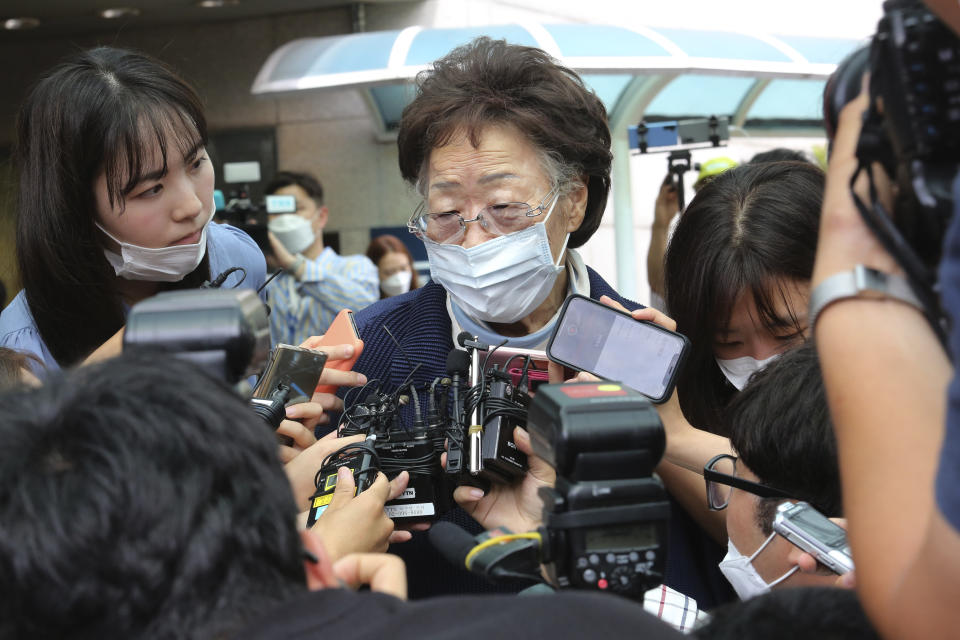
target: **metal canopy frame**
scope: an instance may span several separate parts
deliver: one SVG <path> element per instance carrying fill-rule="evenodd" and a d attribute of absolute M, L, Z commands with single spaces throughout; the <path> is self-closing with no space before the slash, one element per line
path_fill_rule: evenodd
<path fill-rule="evenodd" d="M 432 28 L 413 26 L 397 31 L 369 32 L 293 40 L 274 51 L 259 72 L 250 91 L 257 96 L 278 96 L 299 92 L 353 89 L 361 92 L 378 129 L 380 142 L 396 139 L 392 124 L 398 122 L 403 100 L 379 88 L 410 85 L 421 71 L 455 47 L 483 35 L 543 49 L 562 64 L 579 72 L 589 86 L 592 82 L 608 108 L 613 142 L 614 224 L 617 261 L 617 286 L 628 297 L 636 292 L 636 278 L 627 127 L 640 121 L 659 97 L 666 98 L 675 79 L 688 76 L 754 79 L 740 95 L 726 95 L 736 105 L 731 114 L 731 124 L 743 129 L 759 99 L 780 80 L 810 80 L 822 82 L 835 70 L 836 64 L 861 44 L 858 40 L 673 29 L 631 28 L 605 25 L 524 23 L 478 27 Z M 797 133 L 810 133 L 810 114 L 799 117 L 796 112 L 772 115 L 783 131 L 784 123 L 797 122 Z M 682 96 L 670 103 L 670 113 L 655 113 L 659 116 L 685 116 Z M 780 100 L 781 104 L 793 107 L 790 100 Z"/>

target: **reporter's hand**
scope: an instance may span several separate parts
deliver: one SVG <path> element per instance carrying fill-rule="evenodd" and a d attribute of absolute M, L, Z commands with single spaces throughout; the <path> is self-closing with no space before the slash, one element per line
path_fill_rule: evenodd
<path fill-rule="evenodd" d="M 296 256 L 289 251 L 272 232 L 268 231 L 268 237 L 276 263 L 285 270 L 288 270 L 296 260 Z"/>
<path fill-rule="evenodd" d="M 383 553 L 353 553 L 339 559 L 332 559 L 329 550 L 313 531 L 308 530 L 301 533 L 305 550 L 312 554 L 313 559 L 305 562 L 305 567 L 307 586 L 311 591 L 320 589 L 337 588 L 356 589 L 365 585 L 375 592 L 385 593 L 406 600 L 407 586 L 405 565 L 399 557 Z"/>
<path fill-rule="evenodd" d="M 868 91 L 865 86 L 859 97 L 847 104 L 840 112 L 827 175 L 815 264 L 811 286 L 815 287 L 826 278 L 842 271 L 848 271 L 858 264 L 864 264 L 888 273 L 900 273 L 901 269 L 865 224 L 851 196 L 850 182 L 860 163 L 855 154 L 862 127 L 863 115 L 869 105 Z M 893 196 L 890 181 L 879 164 L 875 164 L 872 169 L 880 201 L 891 211 Z M 864 171 L 860 173 L 854 189 L 862 201 L 870 206 L 868 181 Z"/>
<path fill-rule="evenodd" d="M 793 548 L 790 553 L 787 560 L 792 564 L 797 564 L 800 568 L 800 572 L 808 574 L 815 574 L 832 573 L 831 571 L 819 563 L 814 556 L 797 548 Z M 833 585 L 838 588 L 852 589 L 856 587 L 856 571 L 852 571 L 836 577 Z M 845 518 L 828 518 L 846 530 L 847 528 L 847 522 Z"/>
<path fill-rule="evenodd" d="M 325 367 L 318 381 L 318 385 L 329 385 L 355 387 L 361 386 L 367 383 L 367 378 L 363 374 L 352 371 L 343 371 L 330 367 Z M 308 337 L 300 346 L 306 348 L 320 350 L 327 354 L 327 363 L 348 359 L 354 355 L 354 345 L 346 344 L 327 346 L 321 344 L 323 336 Z M 342 400 L 332 393 L 313 393 L 312 402 L 320 404 L 325 412 L 341 412 L 344 407 Z M 319 419 L 318 424 L 328 424 L 329 416 L 325 415 Z"/>
<path fill-rule="evenodd" d="M 314 525 L 314 529 L 321 538 L 332 558 L 336 559 L 355 552 L 384 552 L 390 543 L 409 539 L 410 534 L 392 538 L 394 523 L 384 512 L 385 503 L 401 494 L 406 488 L 409 478 L 407 471 L 402 472 L 390 483 L 382 473 L 378 473 L 376 480 L 370 487 L 358 495 L 354 495 L 356 488 L 352 472 L 343 467 L 338 470 L 337 484 L 331 503 Z"/>
<path fill-rule="evenodd" d="M 514 440 L 519 450 L 528 455 L 528 470 L 519 484 L 508 485 L 493 484 L 487 493 L 478 488 L 466 486 L 458 487 L 453 494 L 456 502 L 485 528 L 506 527 L 515 533 L 533 530 L 542 525 L 542 513 L 543 503 L 537 491 L 542 487 L 554 487 L 556 480 L 556 472 L 551 466 L 533 453 L 529 435 L 524 429 L 517 427 L 514 431 Z"/>
<path fill-rule="evenodd" d="M 407 599 L 407 589 L 406 568 L 402 559 L 394 555 L 383 553 L 354 553 L 346 556 L 335 562 L 333 566 L 333 572 L 340 581 L 347 586 L 355 589 L 364 585 L 369 586 L 371 591 L 388 594 L 403 600 Z"/>
<path fill-rule="evenodd" d="M 668 174 L 662 183 L 655 204 L 654 219 L 653 226 L 658 229 L 666 230 L 674 216 L 679 213 L 679 201 L 677 187 L 673 182 L 672 178 L 672 174 Z"/>
<path fill-rule="evenodd" d="M 329 455 L 347 445 L 364 441 L 364 437 L 360 435 L 338 438 L 335 430 L 322 438 L 285 463 L 284 468 L 290 482 L 297 506 L 301 509 L 308 507 L 310 498 L 316 490 L 315 477 L 324 459 Z"/>
<path fill-rule="evenodd" d="M 323 413 L 322 407 L 315 403 L 302 403 L 285 408 L 288 419 L 284 419 L 276 430 L 276 435 L 288 437 L 294 441 L 291 445 L 283 444 L 279 445 L 279 451 L 282 462 L 286 463 L 292 461 L 302 452 L 317 442 L 313 432 L 318 419 Z M 301 421 L 295 419 L 303 416 Z"/>

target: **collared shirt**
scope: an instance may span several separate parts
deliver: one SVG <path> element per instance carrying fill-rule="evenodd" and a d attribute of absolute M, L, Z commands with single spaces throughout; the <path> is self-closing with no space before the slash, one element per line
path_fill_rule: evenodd
<path fill-rule="evenodd" d="M 316 259 L 306 259 L 303 275 L 299 280 L 289 273 L 281 273 L 266 288 L 268 299 L 271 309 L 270 319 L 272 342 L 300 345 L 307 337 L 324 334 L 340 309 L 358 311 L 379 299 L 379 283 L 377 267 L 364 255 L 341 256 L 327 246 Z"/>
<path fill-rule="evenodd" d="M 702 624 L 709 620 L 709 616 L 706 612 L 699 610 L 695 600 L 665 585 L 661 585 L 645 592 L 643 604 L 646 611 L 659 618 L 664 622 L 685 633 L 690 633 L 697 624 Z"/>

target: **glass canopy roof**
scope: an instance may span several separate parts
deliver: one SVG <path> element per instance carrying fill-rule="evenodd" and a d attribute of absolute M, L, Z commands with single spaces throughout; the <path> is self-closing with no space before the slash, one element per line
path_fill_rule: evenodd
<path fill-rule="evenodd" d="M 255 94 L 274 94 L 312 90 L 353 88 L 367 92 L 376 118 L 385 132 L 396 128 L 403 108 L 413 97 L 412 81 L 417 73 L 455 47 L 483 35 L 544 49 L 564 64 L 578 71 L 606 105 L 612 120 L 688 116 L 729 115 L 737 125 L 751 127 L 774 121 L 778 127 L 809 126 L 820 121 L 820 99 L 824 82 L 839 61 L 861 44 L 857 40 L 674 29 L 637 29 L 595 24 L 511 24 L 456 28 L 431 28 L 411 27 L 402 30 L 359 33 L 295 40 L 277 49 L 262 67 L 251 90 Z M 641 77 L 662 77 L 656 92 L 641 102 L 640 112 L 626 113 L 628 109 L 638 110 L 637 101 L 627 99 Z"/>

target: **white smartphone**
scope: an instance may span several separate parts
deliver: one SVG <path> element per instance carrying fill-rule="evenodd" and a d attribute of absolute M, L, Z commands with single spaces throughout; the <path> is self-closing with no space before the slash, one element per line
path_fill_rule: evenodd
<path fill-rule="evenodd" d="M 799 548 L 811 554 L 822 564 L 838 575 L 842 575 L 855 569 L 845 530 L 805 502 L 790 503 L 785 501 L 779 507 L 773 523 L 774 531 L 782 536 Z"/>

